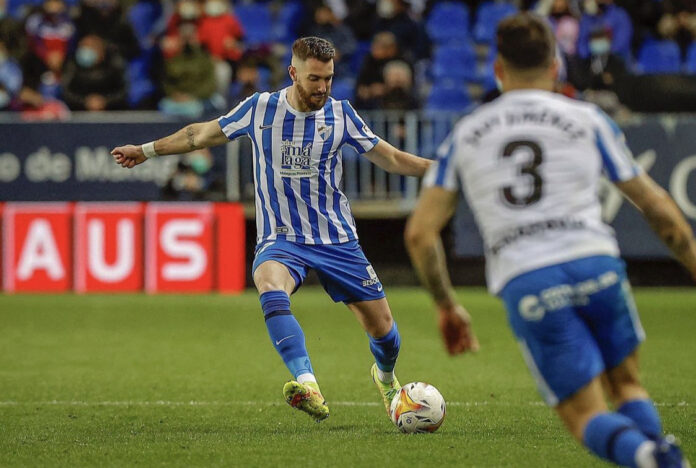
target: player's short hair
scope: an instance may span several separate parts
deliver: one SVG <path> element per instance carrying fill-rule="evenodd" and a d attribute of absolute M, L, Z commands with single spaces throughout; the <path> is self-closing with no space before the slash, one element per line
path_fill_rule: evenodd
<path fill-rule="evenodd" d="M 545 19 L 530 13 L 520 13 L 502 20 L 497 29 L 497 46 L 498 52 L 506 62 L 514 68 L 522 70 L 544 68 L 550 66 L 555 56 L 555 38 L 551 29 Z"/>
<path fill-rule="evenodd" d="M 318 37 L 310 36 L 308 37 L 302 37 L 295 40 L 292 46 L 292 55 L 303 61 L 312 58 L 319 60 L 323 62 L 327 62 L 333 59 L 335 55 L 335 48 L 328 40 Z"/>

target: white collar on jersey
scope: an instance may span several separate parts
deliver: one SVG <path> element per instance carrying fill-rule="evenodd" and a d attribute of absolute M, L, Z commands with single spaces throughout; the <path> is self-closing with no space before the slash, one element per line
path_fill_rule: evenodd
<path fill-rule="evenodd" d="M 290 87 L 285 87 L 280 92 L 280 103 L 285 103 L 289 112 L 296 116 L 301 117 L 305 117 L 313 115 L 322 110 L 322 109 L 317 110 L 313 111 L 303 112 L 297 110 L 292 106 L 287 98 L 287 92 Z M 328 99 L 331 99 L 330 96 Z"/>

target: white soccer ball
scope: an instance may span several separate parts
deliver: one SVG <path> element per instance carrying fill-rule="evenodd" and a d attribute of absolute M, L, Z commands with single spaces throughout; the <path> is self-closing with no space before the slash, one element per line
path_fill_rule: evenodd
<path fill-rule="evenodd" d="M 437 389 L 432 385 L 422 382 L 414 382 L 403 385 L 392 401 L 390 407 L 390 416 L 393 423 L 404 433 L 416 433 L 433 432 L 437 430 L 444 420 L 446 409 L 445 400 Z"/>

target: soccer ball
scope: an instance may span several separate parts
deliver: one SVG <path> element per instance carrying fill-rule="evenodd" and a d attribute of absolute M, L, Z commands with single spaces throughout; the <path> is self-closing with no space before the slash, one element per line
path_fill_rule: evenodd
<path fill-rule="evenodd" d="M 404 433 L 416 433 L 433 432 L 437 430 L 444 420 L 446 409 L 445 400 L 437 389 L 432 385 L 422 382 L 413 382 L 403 386 L 392 400 L 390 407 L 390 416 L 393 423 Z"/>

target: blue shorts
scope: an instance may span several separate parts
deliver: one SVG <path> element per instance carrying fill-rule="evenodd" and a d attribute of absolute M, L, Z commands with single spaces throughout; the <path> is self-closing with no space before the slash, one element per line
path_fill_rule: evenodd
<path fill-rule="evenodd" d="M 380 299 L 385 297 L 383 287 L 370 263 L 366 258 L 357 240 L 349 241 L 341 244 L 321 245 L 310 245 L 282 240 L 272 240 L 262 242 L 256 246 L 255 257 L 252 268 L 252 274 L 259 265 L 268 260 L 274 260 L 286 266 L 295 281 L 295 291 L 299 288 L 311 268 L 315 270 L 323 287 L 334 301 L 348 303 Z"/>
<path fill-rule="evenodd" d="M 624 262 L 620 259 L 608 256 L 593 256 L 547 267 L 523 274 L 509 281 L 500 293 L 506 307 L 510 324 L 519 342 L 525 361 L 536 380 L 539 391 L 549 405 L 554 406 L 571 396 L 599 374 L 620 364 L 645 338 L 626 275 Z"/>

